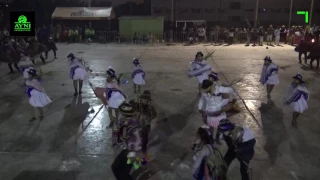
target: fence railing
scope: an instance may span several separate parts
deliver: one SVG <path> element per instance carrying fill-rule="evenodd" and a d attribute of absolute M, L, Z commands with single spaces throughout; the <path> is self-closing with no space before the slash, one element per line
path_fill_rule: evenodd
<path fill-rule="evenodd" d="M 96 34 L 94 36 L 90 36 L 90 38 L 93 42 L 104 43 L 163 43 L 171 41 L 170 32 L 164 32 L 160 34 L 151 34 L 151 36 L 146 33 L 139 33 L 135 36 L 129 36 L 119 35 L 119 32 L 115 31 L 96 31 Z M 173 32 L 173 36 L 172 41 L 176 43 L 182 43 L 189 42 L 191 37 L 193 42 L 203 42 L 214 43 L 212 42 L 226 43 L 230 41 L 229 34 L 228 32 L 218 32 L 220 33 L 210 32 L 206 33 L 206 36 L 199 37 L 197 33 L 179 32 Z M 232 43 L 240 44 L 241 43 L 245 43 L 247 40 L 247 32 L 235 32 L 234 34 Z M 251 42 L 259 40 L 259 35 L 256 33 L 251 33 Z M 286 38 L 286 34 L 281 34 L 281 41 L 285 41 Z M 88 37 L 81 37 L 82 41 L 87 41 Z M 267 35 L 264 35 L 264 42 L 266 39 Z M 67 37 L 63 39 L 68 39 Z"/>

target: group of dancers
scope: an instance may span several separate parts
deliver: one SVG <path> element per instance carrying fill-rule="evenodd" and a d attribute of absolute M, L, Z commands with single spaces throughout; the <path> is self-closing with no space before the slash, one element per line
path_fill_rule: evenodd
<path fill-rule="evenodd" d="M 240 161 L 240 169 L 242 180 L 250 180 L 250 172 L 249 163 L 254 155 L 254 148 L 256 141 L 251 130 L 247 127 L 243 127 L 231 122 L 228 118 L 226 112 L 236 108 L 236 94 L 232 87 L 227 85 L 221 85 L 219 78 L 217 73 L 211 71 L 211 67 L 205 59 L 211 56 L 204 57 L 203 52 L 198 52 L 195 57 L 195 60 L 191 62 L 191 68 L 188 74 L 191 77 L 196 77 L 199 83 L 199 92 L 200 98 L 198 108 L 203 120 L 204 125 L 199 128 L 197 132 L 197 137 L 193 146 L 195 162 L 193 168 L 193 175 L 196 180 L 211 179 L 226 179 L 226 173 L 231 162 L 236 158 Z M 284 99 L 284 104 L 291 106 L 293 113 L 292 125 L 296 126 L 299 115 L 305 111 L 308 107 L 307 103 L 309 92 L 306 87 L 306 82 L 299 73 L 293 77 L 293 81 L 290 86 L 287 94 Z M 271 99 L 271 93 L 275 85 L 279 84 L 278 69 L 280 68 L 275 64 L 269 56 L 265 57 L 260 80 L 261 84 L 266 85 L 267 93 L 267 97 Z M 221 156 L 220 152 L 213 144 L 219 144 L 222 136 L 228 146 L 228 150 L 224 157 Z"/>
<path fill-rule="evenodd" d="M 236 158 L 240 161 L 240 169 L 242 180 L 249 180 L 249 163 L 254 155 L 254 148 L 256 141 L 251 130 L 247 127 L 237 125 L 228 120 L 227 112 L 233 109 L 239 111 L 236 101 L 237 94 L 231 86 L 221 84 L 218 74 L 212 71 L 211 67 L 207 62 L 202 52 L 198 52 L 195 57 L 195 60 L 191 62 L 191 68 L 188 74 L 191 77 L 196 77 L 199 83 L 199 95 L 201 96 L 198 105 L 198 109 L 202 117 L 204 125 L 199 128 L 197 132 L 197 138 L 193 147 L 195 163 L 193 169 L 193 174 L 196 179 L 214 179 L 218 178 L 225 179 L 228 167 L 232 161 Z M 130 172 L 133 166 L 136 169 L 148 162 L 149 158 L 147 151 L 148 137 L 151 127 L 151 121 L 156 118 L 156 112 L 152 100 L 150 91 L 146 90 L 141 94 L 141 86 L 145 85 L 145 73 L 138 58 L 134 58 L 132 62 L 134 66 L 131 76 L 134 86 L 134 92 L 138 96 L 130 101 L 121 88 L 123 74 L 117 75 L 114 69 L 110 67 L 106 72 L 106 87 L 95 87 L 92 83 L 88 82 L 95 94 L 108 109 L 110 122 L 108 128 L 112 128 L 113 140 L 113 145 L 123 149 L 114 161 L 111 167 L 116 179 L 121 180 L 128 180 L 132 179 Z M 43 107 L 53 102 L 48 96 L 40 82 L 38 73 L 29 57 L 27 53 L 21 52 L 21 60 L 18 65 L 23 74 L 25 87 L 25 91 L 29 98 L 29 102 L 32 107 L 39 109 L 39 119 L 44 120 Z M 288 94 L 285 98 L 285 104 L 291 106 L 293 110 L 293 116 L 292 125 L 297 125 L 297 119 L 301 113 L 308 108 L 307 102 L 309 93 L 305 85 L 305 82 L 300 74 L 297 74 L 290 86 Z M 69 61 L 70 77 L 73 81 L 74 91 L 74 96 L 78 96 L 82 94 L 83 83 L 88 80 L 91 70 L 87 67 L 85 62 L 70 53 L 67 57 Z M 279 83 L 278 71 L 279 67 L 272 61 L 270 57 L 265 57 L 261 75 L 260 82 L 267 87 L 267 95 L 270 99 L 273 87 Z M 228 147 L 227 152 L 223 158 L 214 144 L 221 144 L 220 138 L 223 137 Z M 37 120 L 33 109 L 31 121 Z"/>

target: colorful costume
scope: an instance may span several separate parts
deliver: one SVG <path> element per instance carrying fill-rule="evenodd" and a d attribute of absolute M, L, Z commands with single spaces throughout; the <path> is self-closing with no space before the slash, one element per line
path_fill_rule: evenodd
<path fill-rule="evenodd" d="M 200 84 L 201 83 L 203 82 L 203 80 L 208 79 L 208 76 L 211 70 L 211 65 L 207 64 L 207 61 L 205 60 L 203 60 L 200 62 L 196 60 L 195 60 L 190 63 L 191 65 L 190 71 L 189 71 L 188 75 L 191 76 L 195 76 Z"/>
<path fill-rule="evenodd" d="M 264 86 L 264 84 L 271 85 L 275 85 L 279 84 L 279 78 L 277 73 L 278 73 L 279 68 L 276 64 L 272 63 L 272 59 L 271 61 L 270 57 L 267 57 L 263 60 L 268 61 L 270 61 L 270 64 L 268 65 L 263 65 L 263 66 L 261 74 L 260 81 Z"/>
<path fill-rule="evenodd" d="M 28 79 L 25 84 L 26 84 L 25 91 L 29 98 L 29 102 L 31 106 L 36 107 L 43 107 L 47 105 L 53 101 L 47 96 L 47 95 L 44 89 L 40 83 L 37 79 L 28 80 L 30 79 Z"/>
<path fill-rule="evenodd" d="M 139 85 L 144 85 L 145 83 L 145 72 L 143 70 L 142 66 L 140 64 L 139 60 L 135 58 L 133 61 L 133 63 L 135 66 L 135 68 L 133 69 L 131 77 L 134 83 L 134 84 Z"/>
<path fill-rule="evenodd" d="M 237 158 L 240 162 L 240 171 L 242 179 L 243 180 L 249 180 L 249 174 L 250 170 L 249 164 L 254 155 L 254 147 L 256 143 L 253 133 L 250 129 L 246 127 L 242 127 L 234 126 L 235 125 L 230 123 L 226 123 L 224 124 L 219 126 L 219 131 L 224 132 L 223 135 L 225 141 L 228 147 L 228 150 L 224 157 L 225 161 L 228 167 L 234 159 Z"/>
<path fill-rule="evenodd" d="M 206 60 L 202 59 L 203 60 L 199 60 L 198 61 L 197 56 L 200 55 L 203 57 L 203 53 L 198 51 L 195 57 L 197 58 L 189 64 L 191 64 L 191 66 L 190 71 L 188 73 L 189 77 L 195 76 L 200 84 L 204 81 L 202 80 L 208 79 L 208 75 L 210 74 L 211 69 L 211 65 L 208 64 Z"/>
<path fill-rule="evenodd" d="M 132 179 L 130 172 L 132 168 L 138 169 L 142 161 L 141 161 L 138 153 L 141 151 L 141 145 L 142 141 L 141 132 L 141 127 L 138 120 L 134 116 L 135 112 L 131 104 L 124 102 L 119 108 L 122 116 L 117 124 L 117 128 L 113 134 L 113 142 L 114 146 L 117 146 L 123 148 L 121 152 L 116 158 L 112 164 L 111 167 L 115 177 L 118 180 Z"/>
<path fill-rule="evenodd" d="M 82 62 L 71 53 L 66 57 L 71 58 L 70 61 L 69 68 L 70 66 L 70 78 L 73 80 L 88 80 L 89 76 L 89 73 L 87 72 L 87 68 L 84 66 Z"/>
<path fill-rule="evenodd" d="M 35 69 L 33 64 L 29 57 L 27 56 L 26 56 L 22 58 L 21 59 L 18 64 L 19 67 L 22 73 L 24 78 L 27 79 L 29 76 L 28 71 L 32 69 Z M 27 55 L 26 53 L 25 55 Z"/>
<path fill-rule="evenodd" d="M 221 120 L 226 119 L 226 114 L 223 110 L 222 112 L 223 107 L 230 103 L 230 99 L 223 99 L 222 94 L 223 93 L 229 93 L 232 89 L 233 88 L 220 86 L 215 86 L 215 91 L 213 94 L 209 93 L 203 93 L 200 99 L 198 106 L 199 111 L 204 112 L 203 116 L 205 123 L 209 125 L 210 126 L 217 128 Z M 210 87 L 214 84 L 212 82 L 208 80 L 204 80 L 203 83 L 202 88 L 205 89 L 212 88 Z"/>
<path fill-rule="evenodd" d="M 152 104 L 151 93 L 148 91 L 144 91 L 142 95 L 134 102 L 138 115 L 138 119 L 140 124 L 142 128 L 142 136 L 143 140 L 142 147 L 142 152 L 146 154 L 147 153 L 148 135 L 151 129 L 151 121 L 156 118 L 157 115 L 155 109 Z"/>
<path fill-rule="evenodd" d="M 291 105 L 290 106 L 294 112 L 303 113 L 307 108 L 308 110 L 308 106 L 307 102 L 309 98 L 309 92 L 306 87 L 302 84 L 298 85 L 291 84 L 288 91 L 287 95 L 285 98 L 285 103 L 289 105 Z M 292 78 L 298 78 L 302 79 L 302 76 L 299 74 Z"/>
<path fill-rule="evenodd" d="M 194 178 L 198 180 L 204 180 L 202 179 L 211 180 L 222 180 L 226 179 L 227 170 L 227 166 L 222 155 L 218 149 L 214 147 L 213 142 L 212 133 L 209 127 L 207 126 L 203 126 L 198 129 L 197 136 L 198 138 L 192 148 L 194 152 L 193 160 L 195 161 L 192 169 L 193 175 Z M 202 138 L 204 138 L 205 139 L 201 139 L 200 133 L 202 134 Z"/>

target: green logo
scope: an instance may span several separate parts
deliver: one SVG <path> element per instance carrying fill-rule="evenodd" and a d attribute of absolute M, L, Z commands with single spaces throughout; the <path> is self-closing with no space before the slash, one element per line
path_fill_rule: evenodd
<path fill-rule="evenodd" d="M 30 32 L 31 30 L 31 23 L 29 22 L 27 22 L 27 17 L 24 15 L 20 15 L 18 18 L 18 22 L 15 22 L 14 32 L 15 31 L 26 31 Z"/>
<path fill-rule="evenodd" d="M 305 23 L 308 23 L 309 19 L 309 12 L 307 11 L 297 11 L 297 14 L 300 15 L 304 15 L 305 17 Z"/>

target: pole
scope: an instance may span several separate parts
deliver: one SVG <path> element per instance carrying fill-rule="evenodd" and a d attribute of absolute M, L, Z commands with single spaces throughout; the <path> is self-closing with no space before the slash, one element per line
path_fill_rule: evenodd
<path fill-rule="evenodd" d="M 91 7 L 91 0 L 88 0 L 88 7 Z M 92 28 L 92 23 L 93 22 L 89 21 L 89 28 Z"/>
<path fill-rule="evenodd" d="M 291 0 L 290 7 L 289 21 L 288 26 L 288 30 L 291 26 L 292 14 L 292 12 L 293 0 Z"/>
<path fill-rule="evenodd" d="M 313 12 L 314 0 L 312 0 L 311 3 L 310 13 L 309 20 L 309 25 L 311 28 L 311 22 L 312 24 L 311 20 L 312 22 L 312 16 Z"/>
<path fill-rule="evenodd" d="M 170 42 L 173 42 L 173 27 L 174 21 L 173 23 L 174 19 L 174 0 L 172 0 L 171 9 L 171 22 L 170 37 Z"/>
<path fill-rule="evenodd" d="M 131 16 L 133 16 L 133 9 L 132 4 L 133 4 L 132 0 L 130 2 L 130 8 Z"/>
<path fill-rule="evenodd" d="M 257 0 L 256 3 L 256 7 L 255 18 L 254 27 L 256 27 L 258 17 L 259 5 L 259 0 Z"/>

